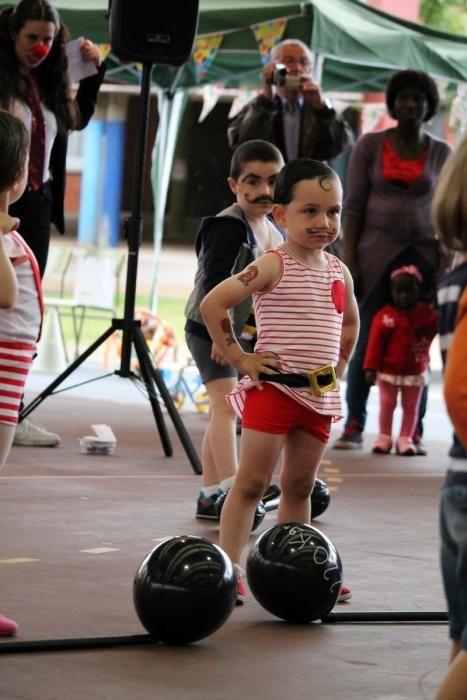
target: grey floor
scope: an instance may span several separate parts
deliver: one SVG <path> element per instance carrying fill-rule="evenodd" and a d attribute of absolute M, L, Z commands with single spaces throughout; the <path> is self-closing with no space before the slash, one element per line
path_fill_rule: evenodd
<path fill-rule="evenodd" d="M 14 448 L 0 478 L 0 564 L 1 610 L 20 622 L 19 641 L 135 635 L 144 633 L 133 608 L 131 593 L 133 576 L 141 560 L 162 538 L 177 534 L 199 534 L 217 542 L 217 526 L 194 520 L 194 505 L 201 478 L 195 475 L 169 422 L 175 453 L 170 459 L 164 456 L 147 401 L 127 380 L 113 377 L 49 398 L 34 412 L 34 418 L 62 435 L 62 445 L 53 449 Z M 446 624 L 402 625 L 290 625 L 276 620 L 251 598 L 216 634 L 186 648 L 128 646 L 116 649 L 30 653 L 0 654 L 0 697 L 5 700 L 163 699 L 207 700 L 249 698 L 267 699 L 396 700 L 432 698 L 446 667 L 448 644 Z M 437 498 L 448 461 L 446 454 L 450 431 L 442 403 L 440 385 L 433 385 L 427 422 L 428 457 L 372 456 L 370 448 L 375 429 L 376 397 L 370 401 L 370 422 L 364 450 L 350 453 L 328 449 L 319 474 L 332 487 L 332 505 L 315 524 L 331 538 L 342 556 L 346 583 L 352 588 L 353 598 L 338 611 L 436 611 L 445 609 L 438 563 Z M 78 441 L 94 423 L 109 423 L 119 440 L 114 455 L 106 457 L 80 455 Z M 198 450 L 206 417 L 187 409 L 181 416 Z M 39 391 L 50 377 L 33 372 L 29 392 Z M 96 375 L 94 366 L 79 375 L 86 379 Z M 258 532 L 275 522 L 271 513 Z"/>

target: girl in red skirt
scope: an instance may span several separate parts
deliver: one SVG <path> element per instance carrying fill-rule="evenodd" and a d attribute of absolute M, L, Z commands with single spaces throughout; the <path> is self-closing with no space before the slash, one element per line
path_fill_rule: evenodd
<path fill-rule="evenodd" d="M 373 446 L 373 453 L 389 453 L 392 448 L 392 430 L 393 416 L 397 403 L 397 397 L 400 392 L 403 413 L 400 435 L 396 443 L 396 453 L 405 456 L 412 456 L 416 454 L 416 448 L 412 440 L 418 416 L 418 410 L 423 388 L 427 380 L 427 372 L 430 345 L 437 332 L 437 314 L 429 304 L 419 302 L 422 275 L 416 266 L 411 265 L 398 268 L 392 272 L 390 278 L 392 303 L 385 305 L 375 316 L 372 323 L 363 366 L 367 383 L 372 386 L 377 380 L 380 399 L 379 434 Z"/>

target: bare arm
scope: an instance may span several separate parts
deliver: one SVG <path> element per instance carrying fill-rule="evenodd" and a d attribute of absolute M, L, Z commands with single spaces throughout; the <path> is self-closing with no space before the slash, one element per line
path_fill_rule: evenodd
<path fill-rule="evenodd" d="M 19 225 L 19 220 L 2 213 L 0 213 L 0 308 L 10 308 L 16 303 L 18 288 L 16 275 L 12 264 L 6 252 L 4 243 L 3 234 L 12 230 Z"/>
<path fill-rule="evenodd" d="M 277 367 L 279 363 L 274 353 L 269 352 L 257 353 L 245 353 L 235 337 L 229 315 L 229 310 L 243 301 L 257 291 L 265 291 L 273 285 L 280 274 L 280 260 L 276 254 L 267 254 L 246 268 L 240 273 L 225 280 L 214 288 L 204 299 L 200 306 L 201 314 L 214 343 L 223 355 L 228 363 L 233 366 L 242 374 L 248 374 L 260 389 L 261 384 L 258 378 L 259 372 L 273 373 L 272 367 Z"/>
<path fill-rule="evenodd" d="M 345 282 L 345 303 L 339 355 L 339 359 L 336 366 L 336 374 L 341 379 L 353 353 L 358 337 L 360 324 L 358 306 L 355 297 L 352 277 L 346 266 L 343 266 L 343 270 Z"/>

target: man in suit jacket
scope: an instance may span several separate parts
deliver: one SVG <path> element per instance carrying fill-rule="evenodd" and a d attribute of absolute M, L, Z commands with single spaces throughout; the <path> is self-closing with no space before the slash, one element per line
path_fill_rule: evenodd
<path fill-rule="evenodd" d="M 322 160 L 329 160 L 337 156 L 353 143 L 352 133 L 344 118 L 338 115 L 328 99 L 324 99 L 319 86 L 312 78 L 312 54 L 308 47 L 300 40 L 283 40 L 273 49 L 270 62 L 262 71 L 262 92 L 245 106 L 231 122 L 228 128 L 229 145 L 233 148 L 245 141 L 260 138 L 271 142 L 281 150 L 285 161 L 300 157 L 304 157 Z"/>

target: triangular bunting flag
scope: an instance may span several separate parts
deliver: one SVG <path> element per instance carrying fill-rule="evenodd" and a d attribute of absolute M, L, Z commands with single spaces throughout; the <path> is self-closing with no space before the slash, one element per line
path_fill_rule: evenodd
<path fill-rule="evenodd" d="M 261 56 L 263 66 L 266 66 L 270 61 L 270 55 L 273 48 L 281 41 L 287 22 L 285 18 L 280 18 L 280 19 L 268 21 L 263 23 L 257 24 L 251 27 L 255 37 Z"/>
<path fill-rule="evenodd" d="M 102 61 L 104 61 L 107 57 L 111 50 L 111 46 L 110 43 L 104 43 L 102 44 L 98 44 L 98 48 L 101 62 Z"/>
<path fill-rule="evenodd" d="M 207 84 L 203 85 L 202 89 L 203 99 L 203 106 L 198 119 L 198 123 L 202 122 L 214 108 L 217 103 L 219 98 L 223 91 L 223 87 L 221 83 L 216 83 L 214 84 Z"/>
<path fill-rule="evenodd" d="M 196 38 L 193 51 L 193 58 L 195 65 L 196 80 L 199 82 L 204 78 L 210 66 L 216 55 L 222 41 L 223 35 L 219 33 L 207 36 Z"/>
<path fill-rule="evenodd" d="M 259 90 L 253 90 L 245 88 L 239 88 L 232 102 L 231 108 L 229 112 L 228 117 L 230 119 L 234 118 L 241 110 L 241 109 L 255 97 L 259 94 Z"/>

